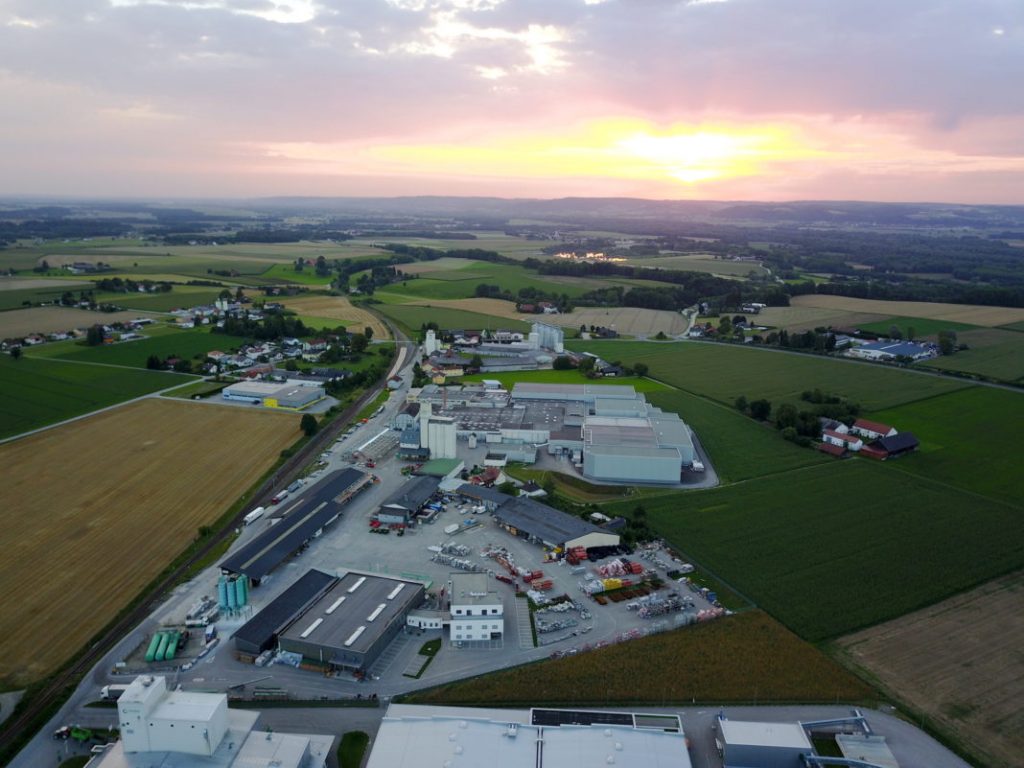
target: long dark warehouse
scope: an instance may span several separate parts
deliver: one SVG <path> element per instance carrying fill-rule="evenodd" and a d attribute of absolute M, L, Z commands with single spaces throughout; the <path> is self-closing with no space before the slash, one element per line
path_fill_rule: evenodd
<path fill-rule="evenodd" d="M 285 516 L 220 564 L 223 571 L 247 576 L 255 586 L 280 564 L 297 551 L 320 530 L 334 521 L 341 513 L 343 507 L 360 491 L 372 484 L 372 476 L 351 468 L 332 473 L 315 488 L 286 510 Z"/>

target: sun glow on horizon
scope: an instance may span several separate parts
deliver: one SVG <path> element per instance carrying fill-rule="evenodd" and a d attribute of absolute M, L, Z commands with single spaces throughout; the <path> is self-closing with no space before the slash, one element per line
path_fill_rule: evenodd
<path fill-rule="evenodd" d="M 493 138 L 463 143 L 411 143 L 358 146 L 333 144 L 279 143 L 263 147 L 267 157 L 301 164 L 304 171 L 381 173 L 422 176 L 439 175 L 486 178 L 606 178 L 637 181 L 657 181 L 686 186 L 765 173 L 773 165 L 807 159 L 824 154 L 803 142 L 794 129 L 782 125 L 678 124 L 663 128 L 637 119 L 603 119 L 558 133 Z"/>

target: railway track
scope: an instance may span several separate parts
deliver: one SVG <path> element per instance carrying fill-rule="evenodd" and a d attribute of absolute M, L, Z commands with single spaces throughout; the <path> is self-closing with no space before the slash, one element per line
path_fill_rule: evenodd
<path fill-rule="evenodd" d="M 78 684 L 84 675 L 104 657 L 120 640 L 149 615 L 154 604 L 174 588 L 193 565 L 207 556 L 242 522 L 244 508 L 230 523 L 203 541 L 189 557 L 150 589 L 134 608 L 103 631 L 102 635 L 76 657 L 74 661 L 51 677 L 40 691 L 27 700 L 24 707 L 6 720 L 0 728 L 0 758 L 4 766 L 17 755 L 12 748 L 24 746 L 32 735 L 28 730 L 42 727 L 38 719 L 70 694 L 69 688 Z M 409 339 L 391 324 L 387 323 L 397 344 L 395 363 L 381 381 L 366 392 L 292 456 L 253 493 L 252 503 L 258 505 L 267 504 L 275 491 L 291 483 L 310 459 L 334 441 L 351 419 L 368 403 L 378 395 L 388 379 L 412 361 Z"/>

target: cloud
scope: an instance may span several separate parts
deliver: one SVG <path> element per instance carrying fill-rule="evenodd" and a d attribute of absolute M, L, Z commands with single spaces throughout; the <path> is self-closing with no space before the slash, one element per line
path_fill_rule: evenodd
<path fill-rule="evenodd" d="M 3 0 L 0 13 L 0 176 L 10 192 L 30 183 L 58 191 L 64 181 L 59 171 L 31 173 L 24 150 L 34 139 L 33 158 L 65 157 L 84 168 L 90 152 L 124 174 L 129 166 L 111 162 L 126 145 L 159 186 L 161 166 L 176 184 L 186 184 L 194 157 L 225 172 L 266 184 L 339 181 L 347 171 L 400 193 L 402 180 L 470 188 L 514 195 L 525 189 L 605 189 L 673 196 L 736 190 L 753 195 L 759 182 L 765 195 L 846 180 L 831 197 L 877 185 L 889 195 L 893 179 L 929 178 L 953 197 L 972 180 L 1017 174 L 1024 151 L 1024 92 L 1015 81 L 1024 64 L 1024 7 L 1016 0 L 837 0 L 824 7 L 820 0 L 607 0 L 75 0 Z M 586 138 L 593 126 L 631 123 L 642 127 L 642 136 L 616 149 L 646 174 L 604 172 Z M 596 172 L 544 154 L 551 177 L 523 174 L 494 160 L 498 153 L 540 148 L 546 135 L 548 148 L 583 146 Z M 811 155 L 787 159 L 743 152 L 714 132 L 725 127 L 733 137 L 767 125 Z M 464 147 L 478 152 L 478 166 L 414 168 L 411 159 L 382 151 L 395 148 Z M 694 153 L 713 158 L 718 149 L 750 170 L 737 176 L 691 162 Z M 33 133 L 25 115 L 48 123 Z M 331 153 L 353 152 L 346 167 Z M 296 147 L 310 147 L 305 161 L 297 160 Z M 272 158 L 267 147 L 291 148 Z M 1006 196 L 1010 184 L 992 182 Z"/>

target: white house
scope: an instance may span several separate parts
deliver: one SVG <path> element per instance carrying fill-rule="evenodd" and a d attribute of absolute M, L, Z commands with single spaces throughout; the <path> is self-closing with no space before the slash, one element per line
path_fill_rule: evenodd
<path fill-rule="evenodd" d="M 862 419 L 857 419 L 854 423 L 851 430 L 852 432 L 870 440 L 874 440 L 883 437 L 889 437 L 899 433 L 896 429 L 886 424 Z"/>
<path fill-rule="evenodd" d="M 822 433 L 822 442 L 838 446 L 855 452 L 860 451 L 863 447 L 863 442 L 859 437 L 845 433 L 830 429 L 825 429 Z"/>
<path fill-rule="evenodd" d="M 504 626 L 503 603 L 497 592 L 490 588 L 490 582 L 486 573 L 454 573 L 450 579 L 450 639 L 455 642 L 502 639 Z"/>

